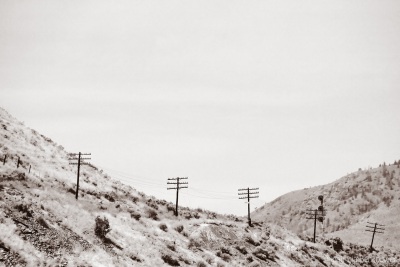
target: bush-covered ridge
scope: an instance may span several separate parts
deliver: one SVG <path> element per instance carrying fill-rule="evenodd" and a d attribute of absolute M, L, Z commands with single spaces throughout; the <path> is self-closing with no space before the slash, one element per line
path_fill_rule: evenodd
<path fill-rule="evenodd" d="M 348 242 L 352 242 L 366 245 L 370 243 L 371 237 L 365 230 L 367 222 L 375 222 L 386 225 L 389 230 L 382 235 L 377 236 L 376 243 L 379 247 L 383 245 L 389 248 L 400 249 L 400 245 L 397 241 L 400 237 L 400 227 L 399 223 L 400 215 L 397 211 L 400 207 L 400 160 L 391 164 L 383 163 L 378 168 L 361 169 L 327 185 L 313 187 L 288 193 L 265 205 L 253 212 L 253 218 L 281 225 L 299 234 L 311 235 L 313 231 L 313 222 L 306 219 L 306 209 L 316 209 L 320 204 L 318 200 L 319 195 L 324 195 L 324 207 L 328 212 L 322 230 L 322 224 L 318 224 L 317 232 L 323 232 L 341 237 Z"/>

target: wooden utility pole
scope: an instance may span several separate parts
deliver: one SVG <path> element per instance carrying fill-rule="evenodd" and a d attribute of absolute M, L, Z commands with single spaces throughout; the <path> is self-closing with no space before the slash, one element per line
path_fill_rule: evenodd
<path fill-rule="evenodd" d="M 314 228 L 313 241 L 315 244 L 316 238 L 316 228 L 317 214 L 317 210 L 307 210 L 307 216 L 309 216 L 305 219 L 313 219 L 314 221 Z"/>
<path fill-rule="evenodd" d="M 80 156 L 92 155 L 90 154 L 92 153 L 84 153 L 78 152 L 80 153 L 70 153 L 69 156 L 72 157 L 68 159 L 74 161 L 78 160 L 76 161 L 78 162 L 71 162 L 68 164 L 73 165 L 77 165 L 77 185 L 75 195 L 76 195 L 76 199 L 78 199 L 79 184 L 80 166 L 83 165 L 89 165 L 89 163 L 83 161 L 85 160 L 89 160 L 92 158 L 84 158 Z M 79 157 L 76 157 L 77 156 Z"/>
<path fill-rule="evenodd" d="M 181 182 L 179 181 L 188 179 L 187 177 L 181 178 L 183 177 L 179 177 L 175 178 L 168 178 L 168 181 L 175 181 L 173 182 L 168 182 L 166 183 L 172 185 L 176 185 L 176 187 L 168 188 L 166 189 L 168 190 L 176 190 L 176 203 L 175 216 L 178 216 L 178 208 L 179 190 L 181 189 L 188 188 L 188 186 L 186 186 L 188 183 L 189 182 Z M 184 186 L 180 186 L 183 185 L 184 185 Z"/>
<path fill-rule="evenodd" d="M 318 199 L 321 203 L 321 205 L 317 208 L 319 209 L 311 210 L 307 210 L 307 216 L 309 216 L 305 219 L 310 219 L 314 220 L 314 226 L 313 241 L 315 244 L 316 240 L 316 224 L 317 220 L 323 224 L 324 218 L 326 215 L 326 211 L 323 206 L 323 196 L 321 195 L 317 197 L 319 198 Z"/>
<path fill-rule="evenodd" d="M 4 155 L 3 164 L 4 166 L 6 162 L 7 155 Z"/>
<path fill-rule="evenodd" d="M 20 157 L 18 156 L 17 164 L 17 168 L 19 168 L 20 162 Z"/>
<path fill-rule="evenodd" d="M 375 233 L 383 234 L 384 228 L 377 227 L 378 225 L 382 227 L 384 227 L 385 226 L 377 223 L 374 223 L 366 222 L 371 225 L 368 225 L 366 226 L 368 229 L 364 231 L 373 232 L 372 239 L 370 247 L 370 252 L 374 251 L 373 250 L 373 244 Z M 373 225 L 375 226 L 370 226 Z M 371 230 L 372 229 L 374 230 Z"/>
<path fill-rule="evenodd" d="M 248 209 L 248 222 L 249 226 L 252 226 L 251 222 L 250 211 L 250 199 L 253 198 L 258 198 L 259 196 L 258 197 L 259 192 L 258 191 L 254 192 L 253 190 L 259 190 L 259 188 L 246 188 L 244 189 L 238 189 L 238 195 L 240 196 L 239 199 L 247 199 Z"/>
<path fill-rule="evenodd" d="M 326 210 L 314 209 L 316 210 L 307 210 L 307 216 L 309 216 L 305 219 L 310 219 L 314 220 L 314 228 L 313 241 L 315 244 L 316 240 L 316 224 L 317 220 L 322 223 L 323 223 L 324 218 L 326 215 Z"/>

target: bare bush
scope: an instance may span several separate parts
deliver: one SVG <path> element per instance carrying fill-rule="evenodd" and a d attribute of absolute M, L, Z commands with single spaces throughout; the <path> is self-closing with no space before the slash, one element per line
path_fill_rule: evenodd
<path fill-rule="evenodd" d="M 171 266 L 180 266 L 180 265 L 179 261 L 175 259 L 171 256 L 169 255 L 165 255 L 165 254 L 161 256 L 161 257 L 163 261 Z"/>
<path fill-rule="evenodd" d="M 157 221 L 158 219 L 158 215 L 156 211 L 152 209 L 148 209 L 146 212 L 148 217 L 152 219 Z"/>
<path fill-rule="evenodd" d="M 164 223 L 163 223 L 159 225 L 159 228 L 165 232 L 169 231 L 168 230 L 168 228 L 166 224 Z"/>
<path fill-rule="evenodd" d="M 253 252 L 253 255 L 260 259 L 264 261 L 268 260 L 275 261 L 276 256 L 274 251 L 271 249 L 264 249 L 260 247 Z"/>
<path fill-rule="evenodd" d="M 255 246 L 259 246 L 260 244 L 261 243 L 257 241 L 253 238 L 251 236 L 247 236 L 245 239 L 245 241 Z"/>
<path fill-rule="evenodd" d="M 172 244 L 167 244 L 167 248 L 171 250 L 172 251 L 176 251 L 176 247 L 174 243 L 170 243 Z"/>
<path fill-rule="evenodd" d="M 25 204 L 19 204 L 15 206 L 16 209 L 21 212 L 26 214 L 28 217 L 32 217 L 32 213 L 34 213 L 30 210 L 31 208 L 31 207 Z"/>
<path fill-rule="evenodd" d="M 97 216 L 95 220 L 95 233 L 98 237 L 103 238 L 105 238 L 106 234 L 111 230 L 108 219 L 105 216 L 103 219 L 99 216 Z"/>
<path fill-rule="evenodd" d="M 201 243 L 194 239 L 195 238 L 190 238 L 189 241 L 188 247 L 189 249 L 193 248 L 197 248 L 196 249 L 201 247 Z"/>
<path fill-rule="evenodd" d="M 237 244 L 236 249 L 244 255 L 246 255 L 248 252 L 245 246 L 238 246 Z"/>
<path fill-rule="evenodd" d="M 129 212 L 131 216 L 131 218 L 132 218 L 138 221 L 141 217 L 141 215 L 135 211 L 131 210 Z"/>
<path fill-rule="evenodd" d="M 175 227 L 175 230 L 180 233 L 184 230 L 184 226 L 182 225 L 178 225 L 180 226 Z"/>

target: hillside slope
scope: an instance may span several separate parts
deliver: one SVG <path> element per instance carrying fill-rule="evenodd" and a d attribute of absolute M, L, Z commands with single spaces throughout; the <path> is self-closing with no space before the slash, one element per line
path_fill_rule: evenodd
<path fill-rule="evenodd" d="M 306 220 L 306 209 L 315 209 L 321 204 L 317 197 L 320 195 L 324 196 L 324 209 L 328 210 L 324 224 L 318 222 L 317 232 L 320 236 L 323 230 L 330 236 L 340 236 L 345 241 L 368 245 L 371 241 L 371 233 L 365 232 L 367 222 L 383 224 L 386 229 L 383 234 L 376 235 L 374 242 L 376 247 L 384 246 L 400 250 L 400 222 L 400 161 L 390 165 L 385 163 L 376 168 L 365 170 L 359 170 L 327 185 L 318 186 L 288 193 L 261 207 L 253 213 L 253 218 L 260 221 L 275 223 L 291 230 L 299 234 L 312 235 L 314 225 L 312 220 Z"/>
<path fill-rule="evenodd" d="M 383 257 L 398 260 L 397 256 L 394 252 L 382 251 L 369 254 L 367 248 L 344 244 L 338 239 L 326 240 L 326 243 L 313 244 L 302 240 L 290 231 L 274 224 L 260 223 L 250 227 L 238 217 L 221 215 L 200 209 L 193 210 L 182 207 L 179 219 L 174 216 L 174 204 L 151 197 L 113 179 L 94 166 L 82 166 L 79 199 L 75 200 L 76 169 L 68 163 L 68 154 L 65 149 L 48 138 L 26 127 L 0 108 L 0 159 L 6 158 L 5 163 L 0 162 L 0 266 L 220 266 L 354 266 L 360 257 L 371 258 Z M 379 266 L 374 263 L 367 266 Z"/>

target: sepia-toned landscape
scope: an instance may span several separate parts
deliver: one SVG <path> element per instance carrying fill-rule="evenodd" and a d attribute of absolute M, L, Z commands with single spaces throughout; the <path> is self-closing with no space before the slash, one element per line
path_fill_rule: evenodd
<path fill-rule="evenodd" d="M 400 267 L 400 0 L 261 0 L 208 0 L 194 1 L 172 0 L 0 0 L 0 267 L 164 267 L 173 266 L 210 267 Z"/>
<path fill-rule="evenodd" d="M 399 164 L 385 163 L 379 167 L 356 171 L 329 184 L 300 190 L 286 194 L 251 213 L 253 220 L 249 225 L 246 217 L 216 213 L 199 208 L 195 209 L 180 207 L 179 216 L 175 216 L 175 204 L 152 197 L 114 179 L 93 164 L 81 165 L 79 191 L 76 196 L 76 166 L 68 164 L 71 156 L 60 144 L 21 123 L 4 110 L 0 109 L 1 136 L 0 155 L 2 162 L 0 166 L 0 263 L 5 266 L 233 266 L 398 266 L 400 259 L 398 240 L 399 236 Z M 317 228 L 318 234 L 314 244 L 312 236 L 313 223 L 305 218 L 305 210 L 317 208 L 319 194 L 325 197 L 324 208 L 327 212 L 325 223 L 325 234 L 321 233 L 321 222 Z M 386 225 L 384 234 L 377 234 L 373 249 L 369 245 L 371 233 L 364 231 L 368 221 Z"/>

